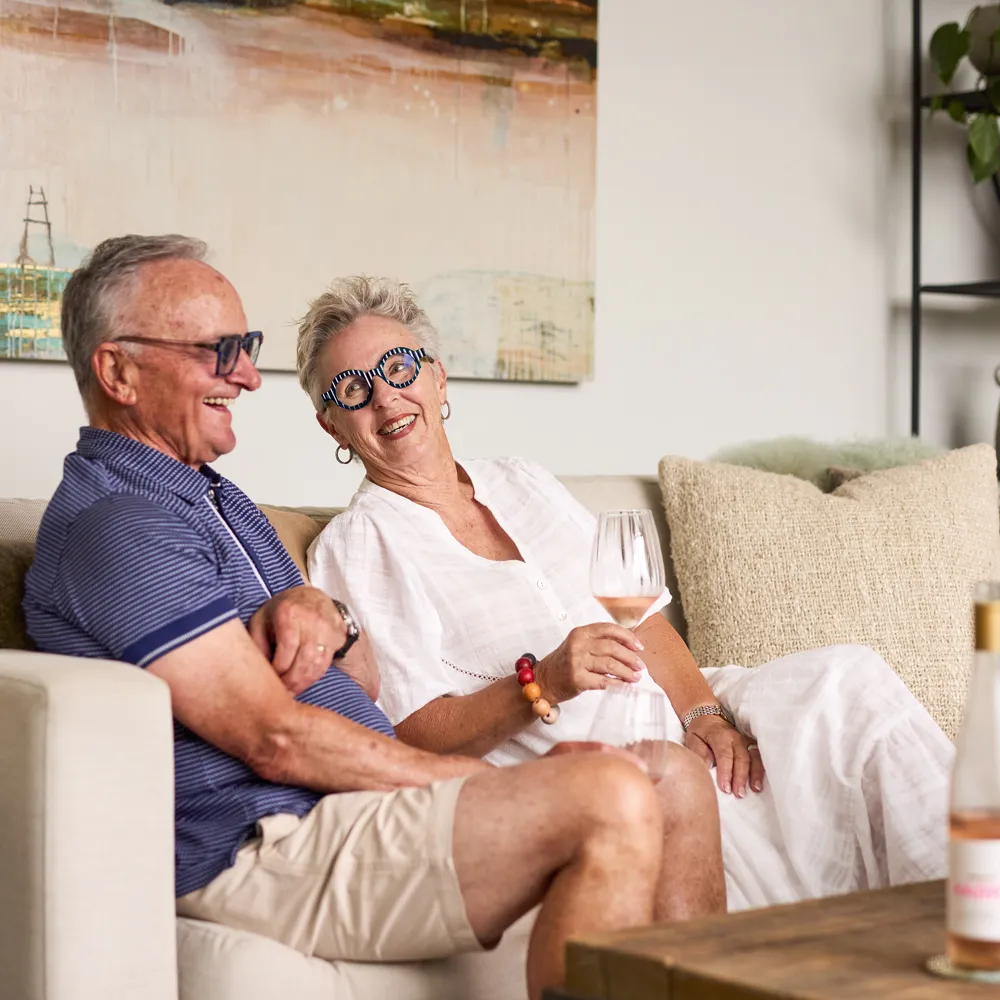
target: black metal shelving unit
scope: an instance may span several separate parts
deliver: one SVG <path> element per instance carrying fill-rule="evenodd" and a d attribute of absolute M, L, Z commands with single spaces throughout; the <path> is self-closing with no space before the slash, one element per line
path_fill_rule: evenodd
<path fill-rule="evenodd" d="M 912 220 L 911 295 L 911 435 L 918 436 L 920 427 L 921 349 L 922 323 L 922 295 L 935 294 L 992 299 L 1000 299 L 1000 280 L 992 280 L 942 284 L 923 284 L 921 270 L 921 225 L 923 114 L 931 105 L 933 97 L 923 93 L 922 0 L 912 0 Z M 992 105 L 984 91 L 948 93 L 948 101 L 959 101 L 968 112 L 983 111 Z M 994 176 L 994 188 L 999 184 Z"/>

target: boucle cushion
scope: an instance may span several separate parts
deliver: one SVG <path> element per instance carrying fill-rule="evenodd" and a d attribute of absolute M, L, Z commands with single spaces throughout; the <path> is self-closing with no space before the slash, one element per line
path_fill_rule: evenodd
<path fill-rule="evenodd" d="M 35 536 L 47 503 L 43 500 L 8 498 L 0 498 L 0 649 L 33 648 L 27 635 L 21 605 L 24 586 L 24 577 L 33 558 Z"/>
<path fill-rule="evenodd" d="M 0 537 L 0 649 L 32 649 L 33 645 L 27 634 L 21 603 L 24 591 L 24 579 L 34 557 L 34 545 L 30 542 L 11 540 Z"/>
<path fill-rule="evenodd" d="M 733 663 L 754 666 L 795 651 L 838 643 L 863 643 L 878 649 L 951 738 L 957 733 L 966 690 L 972 649 L 971 604 L 975 581 L 1000 578 L 1000 520 L 997 515 L 996 454 L 989 445 L 974 445 L 916 465 L 875 472 L 845 483 L 829 495 L 801 479 L 732 466 L 667 457 L 660 462 L 660 481 L 672 542 L 672 554 L 688 624 L 688 640 L 697 662 L 704 667 Z"/>

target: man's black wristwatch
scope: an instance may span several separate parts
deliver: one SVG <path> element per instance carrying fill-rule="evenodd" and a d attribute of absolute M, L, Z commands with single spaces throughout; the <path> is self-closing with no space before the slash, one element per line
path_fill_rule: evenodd
<path fill-rule="evenodd" d="M 332 655 L 334 660 L 340 659 L 344 657 L 359 637 L 361 633 L 361 629 L 346 605 L 342 602 L 332 597 L 331 601 L 343 618 L 347 631 L 347 637 L 343 646 Z"/>

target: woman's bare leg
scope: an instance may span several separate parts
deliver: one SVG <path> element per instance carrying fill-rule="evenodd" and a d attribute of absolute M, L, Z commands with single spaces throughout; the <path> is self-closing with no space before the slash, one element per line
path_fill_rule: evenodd
<path fill-rule="evenodd" d="M 696 754 L 677 744 L 670 745 L 665 776 L 656 786 L 663 814 L 663 861 L 654 903 L 656 921 L 683 920 L 726 911 L 726 887 L 722 861 L 719 810 L 711 772 Z"/>

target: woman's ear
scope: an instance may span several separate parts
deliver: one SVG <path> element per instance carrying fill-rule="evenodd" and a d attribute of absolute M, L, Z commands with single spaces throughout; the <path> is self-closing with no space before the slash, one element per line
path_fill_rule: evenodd
<path fill-rule="evenodd" d="M 346 440 L 336 431 L 328 420 L 323 412 L 317 412 L 315 415 L 317 422 L 322 429 L 326 433 L 334 439 L 340 447 L 347 447 Z"/>
<path fill-rule="evenodd" d="M 447 395 L 446 390 L 447 378 L 447 374 L 443 364 L 440 360 L 436 360 L 433 365 L 435 381 L 438 389 L 439 401 L 443 406 Z"/>

